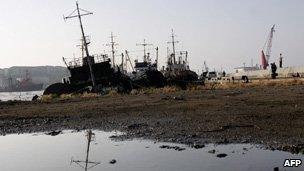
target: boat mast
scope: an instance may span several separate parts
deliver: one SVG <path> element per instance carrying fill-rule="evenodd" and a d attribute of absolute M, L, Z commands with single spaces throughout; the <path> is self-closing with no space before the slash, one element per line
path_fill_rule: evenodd
<path fill-rule="evenodd" d="M 172 44 L 173 52 L 173 64 L 176 64 L 176 57 L 175 44 L 178 43 L 179 43 L 179 41 L 175 41 L 175 38 L 174 31 L 172 28 L 171 32 L 172 31 L 171 37 L 172 41 L 171 42 L 167 42 L 167 43 L 171 43 Z M 172 62 L 172 59 L 171 60 Z"/>
<path fill-rule="evenodd" d="M 146 46 L 153 46 L 153 44 L 149 44 L 145 42 L 147 41 L 144 39 L 142 44 L 137 44 L 137 46 L 143 46 L 144 48 L 144 62 L 147 62 L 147 57 L 148 57 L 146 53 Z"/>
<path fill-rule="evenodd" d="M 83 168 L 84 168 L 85 171 L 87 171 L 92 168 L 102 163 L 98 162 L 94 162 L 89 160 L 89 155 L 91 142 L 92 142 L 95 136 L 95 135 L 91 130 L 87 130 L 89 131 L 86 131 L 87 143 L 86 153 L 86 157 L 84 161 L 80 160 L 74 160 L 72 159 L 70 164 L 75 163 L 79 166 Z M 91 166 L 88 165 L 90 164 Z"/>
<path fill-rule="evenodd" d="M 89 43 L 87 42 L 82 22 L 82 18 L 80 17 L 88 15 L 92 15 L 93 13 L 79 8 L 78 2 L 76 2 L 76 5 L 77 9 L 72 12 L 69 16 L 63 18 L 65 19 L 69 19 L 78 17 L 80 24 L 82 36 L 83 43 L 84 49 L 86 53 L 86 56 L 89 67 L 91 79 L 93 87 L 94 90 L 96 86 L 96 84 L 95 78 L 94 74 L 91 61 L 89 53 L 88 46 Z M 84 14 L 80 14 L 80 10 L 85 12 Z M 77 13 L 77 15 L 73 15 L 76 11 Z"/>
<path fill-rule="evenodd" d="M 113 35 L 113 32 L 111 32 L 111 37 L 110 35 L 111 41 L 108 45 L 107 43 L 106 46 L 111 46 L 112 60 L 112 65 L 114 69 L 115 67 L 115 46 L 119 45 L 115 42 L 114 43 L 114 38 L 117 37 Z"/>
<path fill-rule="evenodd" d="M 155 64 L 156 62 L 156 67 L 158 70 L 158 63 L 159 53 L 159 49 L 160 48 L 156 47 L 156 59 Z"/>
<path fill-rule="evenodd" d="M 121 53 L 121 68 L 123 75 L 125 73 L 124 66 L 124 55 L 125 54 Z"/>

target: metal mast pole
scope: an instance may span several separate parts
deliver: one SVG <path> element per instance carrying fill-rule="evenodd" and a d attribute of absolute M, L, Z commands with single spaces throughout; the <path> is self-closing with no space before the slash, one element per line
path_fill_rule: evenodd
<path fill-rule="evenodd" d="M 106 46 L 110 46 L 111 47 L 112 59 L 112 65 L 114 69 L 115 67 L 115 46 L 118 45 L 115 41 L 114 43 L 114 39 L 115 35 L 114 37 L 113 32 L 111 32 L 111 34 L 110 39 L 111 39 L 110 43 L 106 44 Z"/>
<path fill-rule="evenodd" d="M 160 48 L 156 47 L 156 67 L 158 70 L 158 59 L 159 53 L 159 49 Z"/>
<path fill-rule="evenodd" d="M 87 171 L 88 167 L 89 159 L 89 155 L 90 145 L 92 136 L 92 132 L 90 129 L 87 134 L 88 143 L 87 144 L 86 158 L 85 165 L 85 171 Z"/>
<path fill-rule="evenodd" d="M 77 10 L 76 8 L 77 14 L 77 15 L 72 16 L 72 15 L 75 11 L 69 16 L 68 17 L 64 17 L 64 19 L 66 19 L 78 17 L 80 24 L 82 36 L 84 48 L 86 53 L 87 60 L 89 67 L 91 79 L 93 87 L 94 90 L 96 86 L 96 84 L 95 78 L 94 74 L 91 61 L 90 58 L 91 58 L 89 54 L 88 45 L 84 31 L 83 24 L 82 25 L 82 20 L 81 16 L 89 15 L 93 14 L 92 12 L 88 12 L 84 14 L 80 14 L 80 9 L 78 3 L 79 2 L 76 2 Z M 84 11 L 83 9 L 82 11 Z"/>
<path fill-rule="evenodd" d="M 124 54 L 122 52 L 121 57 L 121 63 L 122 73 L 125 73 L 124 70 L 125 72 L 124 67 Z"/>
<path fill-rule="evenodd" d="M 114 37 L 112 31 L 111 34 L 111 42 L 112 54 L 112 58 L 113 62 L 112 60 L 113 64 L 113 68 L 115 65 L 115 57 L 114 44 Z"/>
<path fill-rule="evenodd" d="M 146 43 L 146 42 L 145 38 L 142 44 L 137 44 L 137 46 L 143 46 L 144 48 L 144 62 L 147 62 L 147 57 L 146 50 L 146 46 L 153 46 L 153 44 L 150 44 Z"/>
<path fill-rule="evenodd" d="M 92 140 L 95 135 L 91 130 L 89 130 L 86 132 L 87 140 L 87 144 L 86 155 L 86 159 L 84 161 L 78 160 L 73 160 L 72 158 L 71 163 L 71 164 L 74 163 L 78 164 L 77 165 L 81 167 L 86 171 L 87 171 L 92 168 L 100 164 L 100 162 L 94 162 L 89 160 L 90 145 L 92 141 Z"/>
<path fill-rule="evenodd" d="M 113 62 L 112 60 L 113 66 L 114 68 L 115 66 L 115 54 L 114 45 L 115 45 L 113 33 L 111 31 L 111 42 L 112 54 L 112 58 Z"/>
<path fill-rule="evenodd" d="M 173 53 L 174 57 L 173 55 L 174 59 L 174 64 L 176 61 L 176 56 L 175 58 L 176 51 L 175 50 L 175 46 L 174 33 L 172 28 L 172 41 L 173 49 Z"/>
<path fill-rule="evenodd" d="M 172 30 L 172 35 L 171 36 L 172 42 L 168 42 L 168 43 L 172 43 L 172 47 L 173 49 L 172 48 L 173 52 L 173 64 L 176 64 L 176 56 L 175 43 L 179 43 L 179 41 L 175 41 L 175 38 L 174 31 L 172 28 L 171 32 Z"/>

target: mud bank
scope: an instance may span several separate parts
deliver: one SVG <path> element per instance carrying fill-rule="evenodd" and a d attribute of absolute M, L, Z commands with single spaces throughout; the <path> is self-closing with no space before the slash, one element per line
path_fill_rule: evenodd
<path fill-rule="evenodd" d="M 97 129 L 109 131 L 116 130 L 128 133 L 119 137 L 112 137 L 125 139 L 134 138 L 142 138 L 151 139 L 157 141 L 172 142 L 197 145 L 209 143 L 252 143 L 265 145 L 266 148 L 283 150 L 296 153 L 301 152 L 304 148 L 304 85 L 295 85 L 293 86 L 273 86 L 246 88 L 237 88 L 226 90 L 204 90 L 180 91 L 169 93 L 157 93 L 141 95 L 120 95 L 97 97 L 90 97 L 65 100 L 59 99 L 46 102 L 0 102 L 0 132 L 2 135 L 14 133 L 25 133 L 69 129 L 81 130 L 88 129 Z"/>

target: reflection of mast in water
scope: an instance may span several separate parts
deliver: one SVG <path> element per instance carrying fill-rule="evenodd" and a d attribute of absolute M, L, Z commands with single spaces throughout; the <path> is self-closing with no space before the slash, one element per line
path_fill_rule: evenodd
<path fill-rule="evenodd" d="M 100 162 L 95 162 L 89 161 L 89 157 L 90 145 L 93 140 L 94 140 L 95 136 L 95 134 L 90 130 L 89 129 L 86 133 L 87 140 L 88 140 L 87 144 L 86 157 L 85 161 L 77 160 L 73 160 L 72 158 L 71 162 L 72 163 L 70 164 L 75 163 L 86 171 L 100 164 Z M 92 166 L 89 166 L 90 165 Z"/>

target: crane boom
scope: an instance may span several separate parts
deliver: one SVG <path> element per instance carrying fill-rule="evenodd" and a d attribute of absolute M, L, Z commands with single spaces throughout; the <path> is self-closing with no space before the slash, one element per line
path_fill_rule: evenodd
<path fill-rule="evenodd" d="M 269 60 L 271 55 L 271 51 L 273 39 L 274 34 L 275 30 L 275 25 L 273 25 L 271 29 L 267 43 L 266 55 L 266 59 L 269 64 Z"/>
<path fill-rule="evenodd" d="M 271 55 L 272 46 L 273 42 L 273 38 L 275 30 L 275 25 L 273 25 L 270 32 L 263 49 L 265 50 L 262 50 L 261 58 L 262 62 L 262 67 L 263 69 L 267 69 L 268 65 L 269 67 L 269 62 Z"/>

